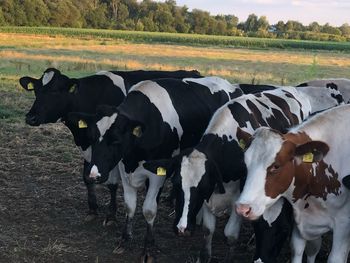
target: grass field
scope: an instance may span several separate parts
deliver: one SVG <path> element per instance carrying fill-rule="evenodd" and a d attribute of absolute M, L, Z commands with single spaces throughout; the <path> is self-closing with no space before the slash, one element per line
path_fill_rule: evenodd
<path fill-rule="evenodd" d="M 350 53 L 337 51 L 320 51 L 289 49 L 248 49 L 208 45 L 202 46 L 168 43 L 137 43 L 115 38 L 94 37 L 89 34 L 83 35 L 81 30 L 77 36 L 70 36 L 47 34 L 31 34 L 27 33 L 0 33 L 0 190 L 0 262 L 130 262 L 138 253 L 137 248 L 141 246 L 144 227 L 142 216 L 139 212 L 136 218 L 140 223 L 135 226 L 136 239 L 135 250 L 127 255 L 115 257 L 111 252 L 121 231 L 120 226 L 124 221 L 124 213 L 122 209 L 118 210 L 118 221 L 120 225 L 107 232 L 102 226 L 103 212 L 93 224 L 84 224 L 83 219 L 87 209 L 84 187 L 80 177 L 81 169 L 81 159 L 69 133 L 63 125 L 53 124 L 35 128 L 25 125 L 23 120 L 33 101 L 33 94 L 23 91 L 18 84 L 19 77 L 29 75 L 39 78 L 44 70 L 49 67 L 56 67 L 69 76 L 76 77 L 91 74 L 102 69 L 106 70 L 161 69 L 167 70 L 184 69 L 197 69 L 204 75 L 218 75 L 226 78 L 233 82 L 252 83 L 297 84 L 308 79 L 334 77 L 350 77 Z M 156 235 L 159 251 L 158 262 L 193 262 L 193 256 L 200 246 L 198 239 L 186 241 L 174 238 L 169 224 L 168 209 L 162 205 L 156 221 Z M 251 228 L 243 233 L 237 251 L 238 262 L 250 262 L 252 250 L 249 240 L 251 236 Z M 222 262 L 226 249 L 221 232 L 214 239 L 214 262 Z M 101 205 L 107 202 L 109 195 L 101 190 Z M 186 256 L 171 248 L 180 248 L 185 245 Z M 323 263 L 327 252 L 323 251 L 318 261 Z M 118 204 L 122 207 L 121 194 L 119 190 L 118 195 Z M 282 257 L 288 257 L 288 248 Z"/>

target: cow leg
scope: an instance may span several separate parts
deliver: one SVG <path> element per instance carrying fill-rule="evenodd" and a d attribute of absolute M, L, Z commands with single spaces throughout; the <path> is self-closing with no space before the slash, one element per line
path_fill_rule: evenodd
<path fill-rule="evenodd" d="M 85 217 L 85 221 L 88 222 L 89 222 L 95 219 L 97 215 L 97 211 L 98 207 L 96 197 L 95 188 L 95 184 L 91 182 L 87 182 L 86 177 L 87 179 L 86 175 L 89 171 L 88 170 L 89 163 L 85 161 L 84 162 L 83 174 L 83 178 L 86 188 L 87 188 L 88 200 L 89 211 L 87 216 Z"/>
<path fill-rule="evenodd" d="M 199 257 L 197 261 L 199 263 L 205 263 L 210 262 L 212 253 L 212 238 L 215 230 L 216 218 L 209 210 L 207 206 L 204 203 L 203 208 L 203 224 L 204 236 L 202 249 L 201 249 Z"/>
<path fill-rule="evenodd" d="M 307 256 L 307 263 L 314 263 L 317 255 L 321 247 L 322 239 L 321 237 L 314 240 L 308 241 L 306 243 L 305 252 Z"/>
<path fill-rule="evenodd" d="M 227 255 L 226 254 L 225 262 L 229 263 L 235 261 L 233 260 L 234 256 L 234 248 L 235 242 L 238 238 L 241 224 L 241 216 L 238 216 L 238 215 L 235 210 L 235 202 L 238 198 L 239 194 L 238 190 L 232 198 L 231 212 L 230 217 L 225 227 L 224 232 L 226 239 L 227 237 L 227 242 L 229 246 L 229 251 Z"/>
<path fill-rule="evenodd" d="M 157 211 L 158 199 L 165 181 L 165 176 L 159 176 L 152 174 L 148 177 L 149 179 L 149 185 L 145 199 L 143 205 L 143 214 L 147 223 L 147 231 L 145 237 L 144 245 L 144 249 L 142 257 L 141 262 L 154 262 L 154 258 L 155 256 L 153 251 L 155 245 L 154 230 L 153 226 Z"/>
<path fill-rule="evenodd" d="M 120 254 L 124 252 L 126 248 L 130 247 L 132 243 L 133 239 L 133 220 L 136 209 L 137 197 L 137 188 L 134 187 L 129 184 L 125 177 L 122 176 L 122 181 L 124 196 L 124 200 L 127 212 L 126 222 L 123 230 L 121 239 L 118 244 L 116 248 L 114 249 L 113 253 Z"/>
<path fill-rule="evenodd" d="M 349 223 L 350 222 L 346 221 L 341 222 L 337 221 L 333 230 L 333 242 L 331 251 L 328 258 L 328 263 L 343 263 L 347 262 L 347 258 L 349 253 L 350 245 L 350 234 Z"/>
<path fill-rule="evenodd" d="M 294 225 L 291 238 L 291 248 L 292 258 L 291 263 L 302 263 L 302 259 L 304 250 L 305 249 L 306 241 L 307 240 L 303 239 L 296 225 Z"/>
<path fill-rule="evenodd" d="M 106 186 L 108 186 L 110 193 L 110 200 L 108 213 L 106 218 L 103 223 L 104 226 L 110 226 L 114 224 L 116 224 L 116 211 L 117 207 L 116 202 L 116 196 L 117 192 L 118 184 L 109 184 Z"/>

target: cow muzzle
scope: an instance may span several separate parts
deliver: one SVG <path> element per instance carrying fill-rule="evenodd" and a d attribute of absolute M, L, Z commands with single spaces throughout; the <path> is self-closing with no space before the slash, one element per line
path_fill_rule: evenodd
<path fill-rule="evenodd" d="M 40 123 L 39 119 L 37 115 L 26 115 L 25 121 L 26 123 L 27 124 L 31 126 L 39 126 L 40 124 Z"/>
<path fill-rule="evenodd" d="M 247 204 L 243 204 L 237 203 L 236 206 L 236 210 L 237 214 L 238 214 L 244 217 L 245 218 L 250 219 L 250 218 L 252 215 L 252 210 L 251 206 Z"/>

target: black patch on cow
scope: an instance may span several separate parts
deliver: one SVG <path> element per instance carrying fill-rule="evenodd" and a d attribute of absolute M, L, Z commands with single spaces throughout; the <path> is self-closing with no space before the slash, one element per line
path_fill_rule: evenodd
<path fill-rule="evenodd" d="M 296 86 L 297 87 L 306 87 L 310 85 L 307 83 L 302 83 Z"/>
<path fill-rule="evenodd" d="M 326 87 L 331 89 L 338 90 L 338 86 L 334 83 L 328 83 L 327 82 Z"/>
<path fill-rule="evenodd" d="M 245 84 L 239 84 L 240 89 L 242 90 L 244 94 L 253 94 L 258 93 L 269 90 L 273 90 L 276 89 L 276 86 L 268 85 L 263 85 Z"/>
<path fill-rule="evenodd" d="M 309 203 L 306 203 L 304 207 L 304 209 L 307 209 L 309 207 Z"/>

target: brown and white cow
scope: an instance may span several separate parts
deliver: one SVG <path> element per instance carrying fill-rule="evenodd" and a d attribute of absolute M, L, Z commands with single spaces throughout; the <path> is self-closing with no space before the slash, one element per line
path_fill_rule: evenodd
<path fill-rule="evenodd" d="M 283 196 L 293 205 L 295 224 L 291 240 L 292 252 L 292 262 L 302 262 L 304 248 L 308 258 L 308 262 L 314 262 L 321 245 L 321 235 L 329 231 L 333 230 L 333 246 L 327 262 L 346 262 L 350 246 L 350 192 L 341 182 L 342 178 L 350 174 L 350 163 L 348 159 L 350 155 L 350 105 L 343 105 L 318 114 L 284 134 L 267 127 L 257 129 L 252 138 L 250 146 L 245 153 L 245 161 L 248 172 L 247 179 L 242 193 L 236 204 L 236 211 L 248 219 L 255 220 Z"/>

